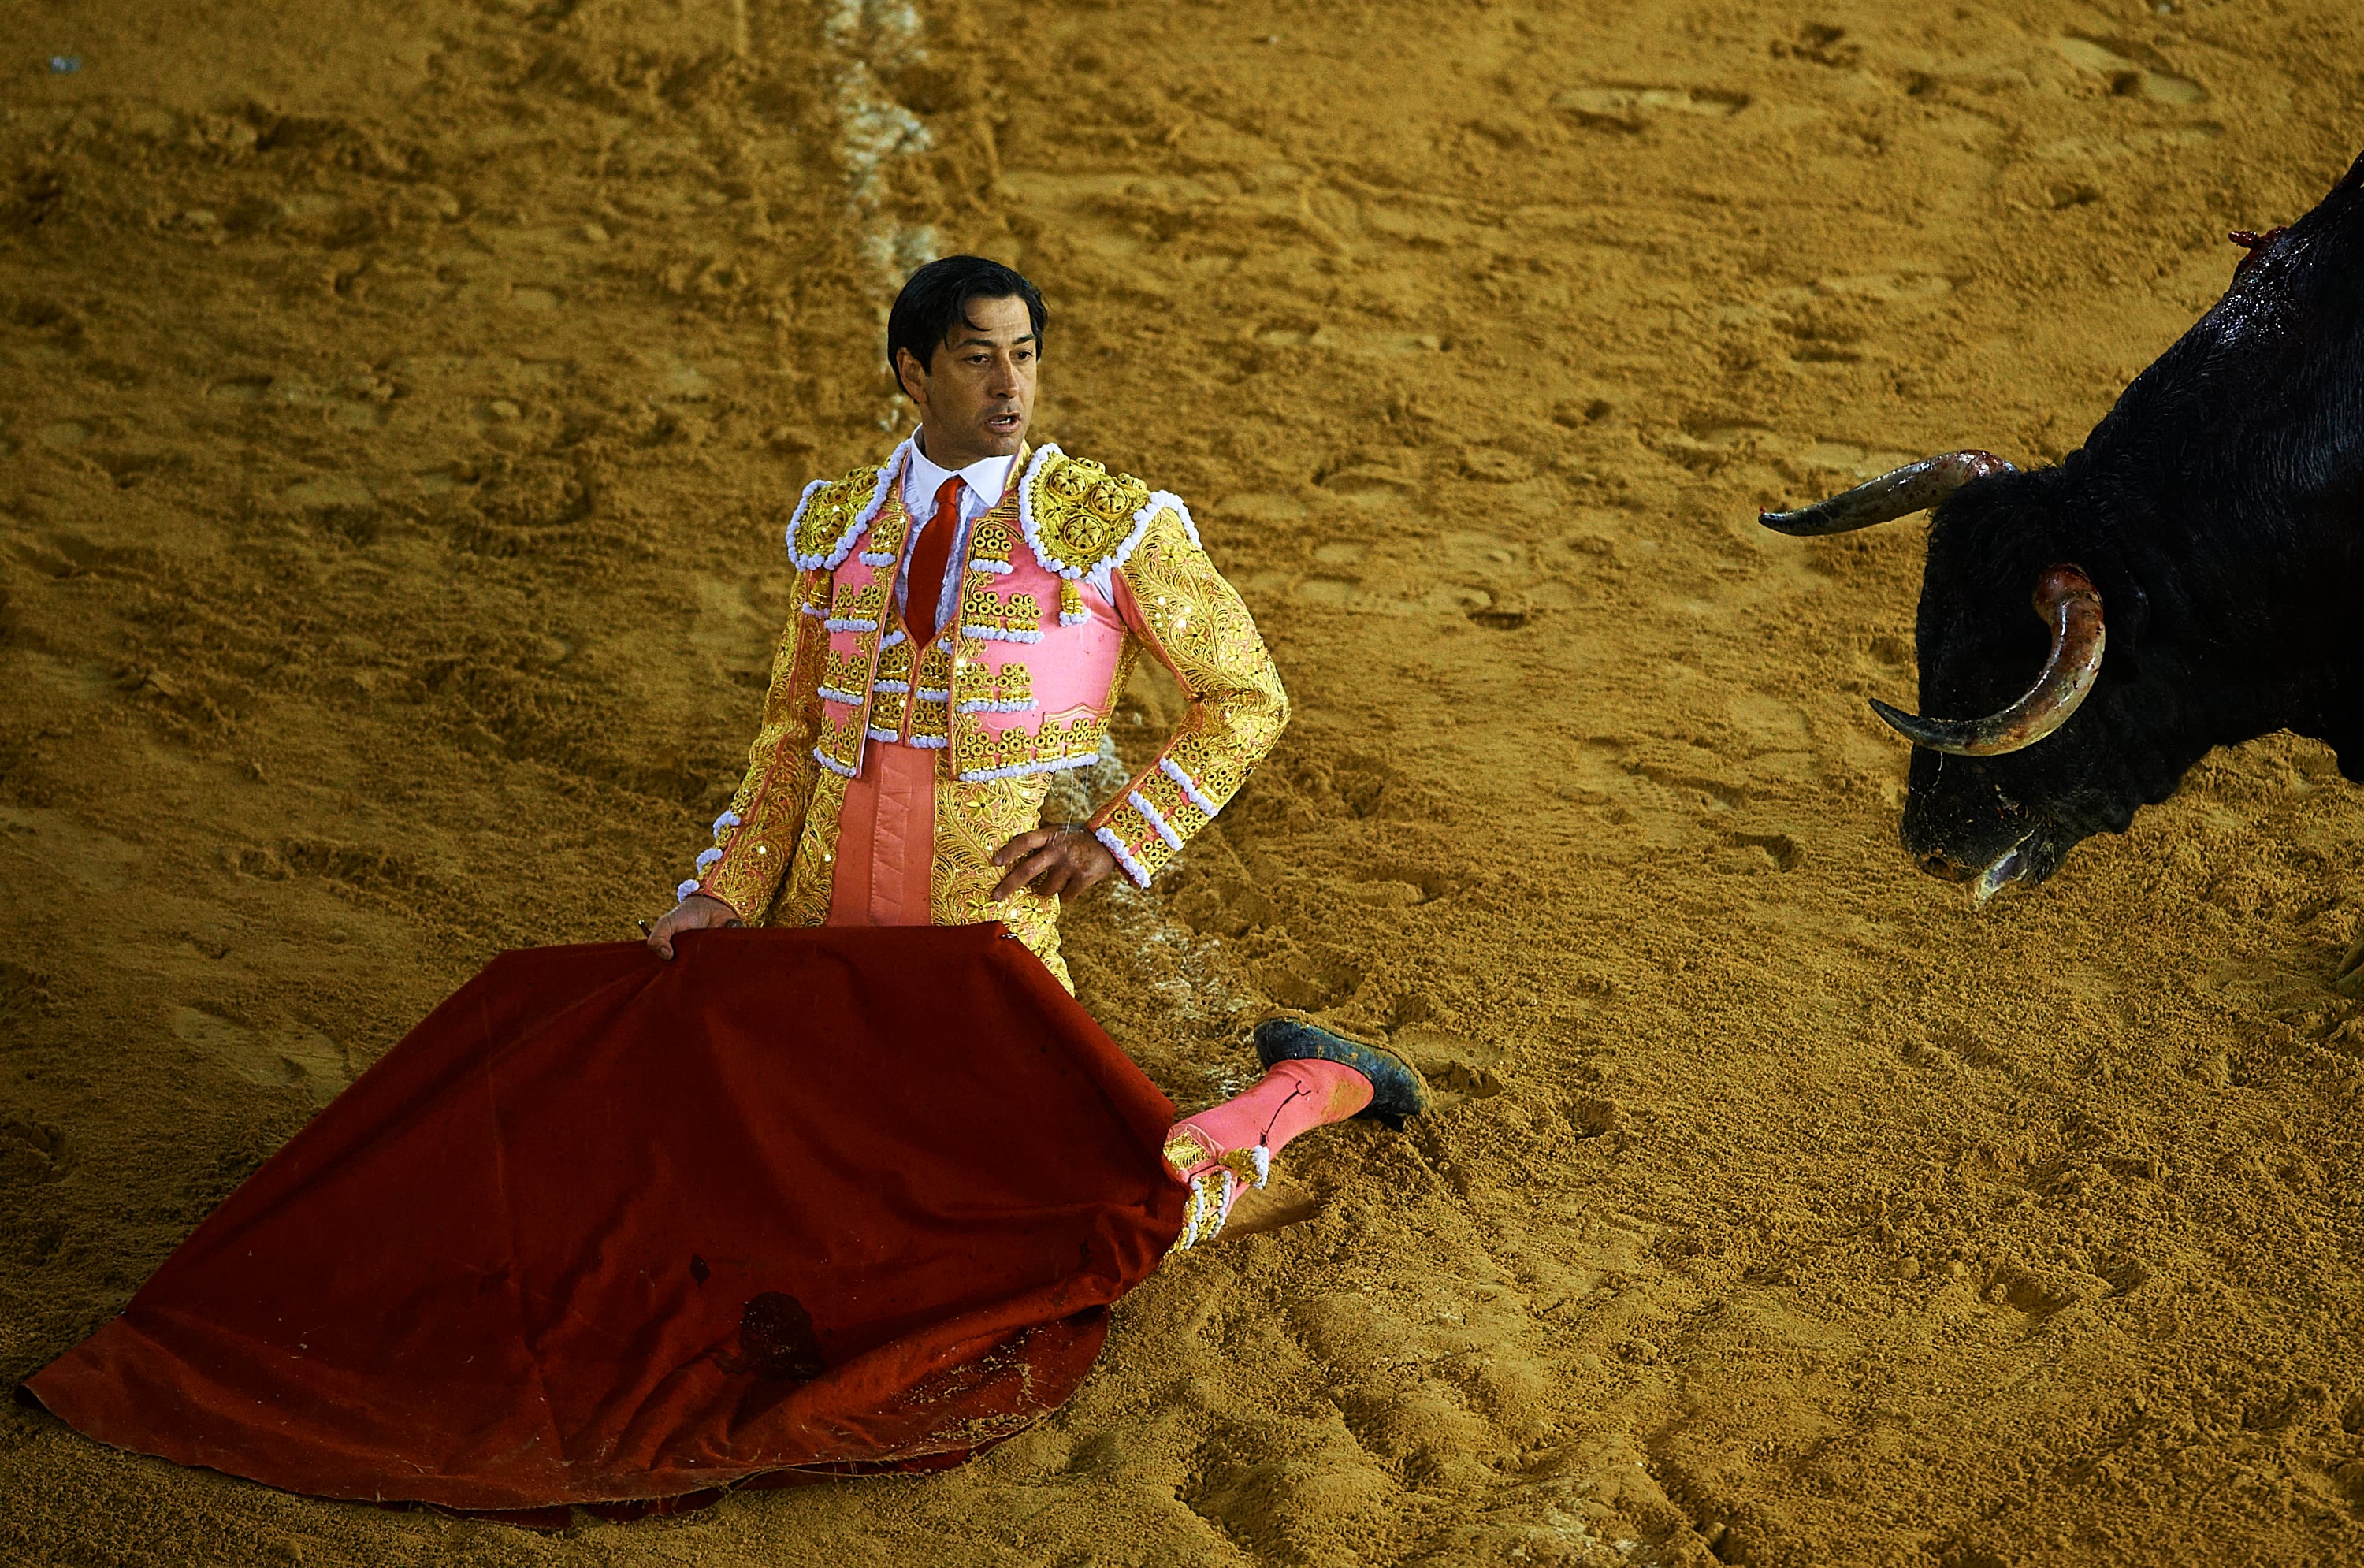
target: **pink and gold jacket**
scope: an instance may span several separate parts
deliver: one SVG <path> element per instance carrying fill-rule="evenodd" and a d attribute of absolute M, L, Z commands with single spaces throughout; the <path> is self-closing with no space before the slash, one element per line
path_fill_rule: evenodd
<path fill-rule="evenodd" d="M 1052 773 L 1095 763 L 1138 654 L 1144 649 L 1177 678 L 1188 706 L 1155 759 L 1091 817 L 1089 826 L 1133 883 L 1144 886 L 1232 797 L 1288 722 L 1288 696 L 1246 606 L 1208 558 L 1183 501 L 1048 445 L 1020 458 L 1007 494 L 972 526 L 954 618 L 926 649 L 915 649 L 896 609 L 893 586 L 914 529 L 900 492 L 908 441 L 883 463 L 807 486 L 787 525 L 787 548 L 800 574 L 748 771 L 682 894 L 701 893 L 728 904 L 750 925 L 819 926 L 828 917 L 845 781 L 860 775 L 870 743 L 891 740 L 938 751 L 931 886 L 935 925 L 1004 921 L 1066 983 L 1055 931 L 1059 900 L 1029 891 L 998 901 L 992 855 L 1012 836 L 1037 827 Z"/>

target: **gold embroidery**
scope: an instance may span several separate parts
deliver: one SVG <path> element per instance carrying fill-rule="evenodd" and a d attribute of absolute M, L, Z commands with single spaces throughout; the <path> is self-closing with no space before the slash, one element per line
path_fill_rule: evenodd
<path fill-rule="evenodd" d="M 1173 508 L 1160 507 L 1140 545 L 1120 570 L 1145 626 L 1150 649 L 1174 672 L 1189 705 L 1158 760 L 1096 816 L 1093 826 L 1109 829 L 1133 859 L 1127 868 L 1139 881 L 1168 864 L 1176 850 L 1128 798 L 1138 792 L 1184 842 L 1236 794 L 1253 765 L 1269 752 L 1288 717 L 1288 702 L 1279 676 L 1243 603 L 1189 536 Z M 1189 781 L 1187 788 L 1163 765 L 1169 762 Z"/>
<path fill-rule="evenodd" d="M 953 656 L 947 640 L 940 639 L 928 647 L 920 656 L 916 684 L 923 696 L 932 694 L 938 701 L 949 691 L 953 665 Z"/>
<path fill-rule="evenodd" d="M 953 672 L 950 698 L 956 706 L 989 700 L 992 684 L 991 669 L 980 659 L 963 659 Z"/>
<path fill-rule="evenodd" d="M 729 814 L 740 819 L 717 837 L 722 854 L 700 880 L 701 890 L 725 902 L 750 922 L 762 921 L 782 883 L 788 857 L 783 851 L 796 843 L 806 823 L 813 776 L 821 771 L 811 756 L 822 706 L 817 695 L 818 675 L 829 646 L 819 618 L 804 613 L 806 605 L 826 593 L 827 577 L 817 573 L 802 574 L 775 661 L 763 726 L 750 749 L 749 767 L 732 798 Z"/>
<path fill-rule="evenodd" d="M 1132 803 L 1130 791 L 1104 808 L 1096 827 L 1117 838 L 1122 850 L 1119 859 L 1135 882 L 1144 884 L 1161 873 L 1177 852 Z"/>
<path fill-rule="evenodd" d="M 1085 707 L 1045 717 L 1038 728 L 1031 750 L 1036 760 L 1045 762 L 1070 762 L 1097 757 L 1108 727 L 1107 717 L 1097 709 Z"/>
<path fill-rule="evenodd" d="M 976 924 L 998 919 L 1007 924 L 1071 992 L 1074 985 L 1059 951 L 1056 923 L 1060 900 L 1026 888 L 1007 901 L 991 897 L 1005 870 L 992 864 L 992 856 L 1013 837 L 1037 827 L 1049 780 L 1043 775 L 965 784 L 940 775 L 936 794 L 936 834 L 931 888 L 933 919 L 940 925 Z"/>
<path fill-rule="evenodd" d="M 877 493 L 881 466 L 869 464 L 810 491 L 800 502 L 790 530 L 790 552 L 797 564 L 804 570 L 832 570 L 842 563 L 858 528 L 858 516 Z"/>
<path fill-rule="evenodd" d="M 1220 745 L 1206 727 L 1194 727 L 1176 734 L 1164 754 L 1189 777 L 1200 795 L 1220 806 L 1228 802 L 1245 781 L 1248 764 L 1237 748 Z"/>
<path fill-rule="evenodd" d="M 849 580 L 835 583 L 830 616 L 834 629 L 877 630 L 885 612 L 887 592 L 886 580 L 874 575 L 868 583 L 858 586 Z"/>
<path fill-rule="evenodd" d="M 1116 563 L 1135 528 L 1135 517 L 1151 500 L 1150 487 L 1128 474 L 1110 475 L 1099 463 L 1059 452 L 1044 460 L 1027 485 L 1025 498 L 1031 519 L 1029 540 L 1046 568 L 1062 576 L 1081 577 Z"/>
<path fill-rule="evenodd" d="M 836 856 L 846 781 L 833 773 L 820 772 L 812 790 L 810 804 L 785 888 L 764 925 L 795 927 L 818 926 L 826 922 L 832 896 Z"/>
<path fill-rule="evenodd" d="M 1036 598 L 1030 592 L 1017 592 L 1005 595 L 994 594 L 983 584 L 991 580 L 989 574 L 976 573 L 976 581 L 964 585 L 961 597 L 961 630 L 964 635 L 992 639 L 1039 641 L 1042 636 L 1042 614 Z"/>
<path fill-rule="evenodd" d="M 924 746 L 942 746 L 950 732 L 950 706 L 944 700 L 918 696 L 914 700 L 909 733 L 913 744 Z"/>
<path fill-rule="evenodd" d="M 898 564 L 909 532 L 910 517 L 900 504 L 898 496 L 883 508 L 872 523 L 862 551 L 865 562 L 882 570 Z"/>
<path fill-rule="evenodd" d="M 1047 773 L 1064 764 L 1079 764 L 1097 758 L 1107 729 L 1106 716 L 1092 708 L 1083 707 L 1043 718 L 1036 728 L 1015 726 L 997 731 L 982 727 L 963 727 L 954 740 L 954 762 L 958 777 L 967 782 Z"/>
<path fill-rule="evenodd" d="M 1009 562 L 1013 539 L 1005 507 L 998 507 L 973 526 L 968 553 L 972 566 L 980 561 L 1006 567 Z"/>
<path fill-rule="evenodd" d="M 836 765 L 831 771 L 851 774 L 859 764 L 864 742 L 864 717 L 860 708 L 839 709 L 833 706 L 820 715 L 816 750 L 829 762 Z"/>
<path fill-rule="evenodd" d="M 1186 841 L 1210 819 L 1201 808 L 1188 798 L 1178 783 L 1162 771 L 1145 774 L 1135 785 L 1132 792 L 1141 795 L 1157 817 Z"/>
<path fill-rule="evenodd" d="M 1031 667 L 1021 660 L 1013 660 L 997 668 L 980 658 L 970 656 L 955 662 L 951 688 L 951 700 L 958 711 L 1011 713 L 1030 711 L 1034 706 Z"/>
<path fill-rule="evenodd" d="M 839 693 L 852 699 L 854 706 L 858 706 L 864 690 L 869 680 L 869 658 L 871 637 L 858 639 L 854 650 L 847 653 L 831 647 L 827 656 L 820 684 L 824 689 Z"/>
<path fill-rule="evenodd" d="M 1028 495 L 1055 497 L 1060 513 L 1037 552 L 1083 577 L 1132 543 L 1120 570 L 1139 617 L 1117 658 L 1114 689 L 1121 689 L 1140 646 L 1148 645 L 1181 679 L 1190 708 L 1154 766 L 1126 785 L 1098 817 L 1135 875 L 1153 875 L 1173 860 L 1172 842 L 1129 798 L 1134 793 L 1183 841 L 1239 789 L 1250 767 L 1270 749 L 1288 714 L 1286 695 L 1245 608 L 1197 547 L 1176 508 L 1161 506 L 1141 524 L 1149 493 L 1135 481 L 1054 455 Z M 825 675 L 847 676 L 856 656 L 833 660 L 820 617 L 803 610 L 826 606 L 842 620 L 885 621 L 890 589 L 886 573 L 859 592 L 807 564 L 796 616 L 775 662 L 764 728 L 732 808 L 740 818 L 705 884 L 753 921 L 811 926 L 828 918 L 846 782 L 813 760 L 816 751 L 850 769 L 861 756 L 860 710 L 822 705 L 817 695 Z M 1083 706 L 1000 732 L 962 721 L 960 753 L 940 765 L 932 895 L 934 919 L 948 924 L 1001 918 L 1065 982 L 1056 935 L 1057 900 L 1029 893 L 1003 902 L 989 897 L 1001 874 L 990 858 L 1010 837 L 1037 826 L 1050 766 L 1096 758 L 1108 728 L 1100 708 Z M 950 736 L 958 627 L 935 647 L 876 650 L 878 678 L 915 692 L 877 694 L 865 669 L 857 676 L 882 728 L 909 717 L 914 743 Z M 1055 637 L 1033 595 L 995 595 L 987 570 L 963 583 L 965 621 L 974 588 L 993 630 Z M 998 704 L 1035 701 L 1032 672 L 1023 659 L 963 674 L 959 690 Z M 844 506 L 840 537 L 808 515 L 797 530 L 806 544 L 851 542 L 851 518 L 876 490 L 875 467 L 838 483 L 859 495 L 824 500 L 820 510 Z M 971 562 L 1007 559 L 1020 492 L 1016 488 L 972 530 Z M 1063 616 L 1086 611 L 1085 587 L 1069 577 L 1058 597 Z M 891 498 L 871 525 L 879 548 L 902 515 Z"/>
<path fill-rule="evenodd" d="M 977 782 L 995 776 L 1000 769 L 1002 756 L 998 736 L 980 727 L 963 728 L 953 749 L 954 766 L 960 780 Z"/>

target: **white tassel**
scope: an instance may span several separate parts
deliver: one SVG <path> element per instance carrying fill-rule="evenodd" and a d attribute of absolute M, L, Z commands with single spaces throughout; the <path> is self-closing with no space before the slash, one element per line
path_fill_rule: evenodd
<path fill-rule="evenodd" d="M 742 825 L 743 818 L 734 810 L 727 809 L 715 819 L 712 831 L 718 839 L 727 830 Z"/>
<path fill-rule="evenodd" d="M 1152 516 L 1161 505 L 1171 507 L 1176 513 L 1192 547 L 1203 549 L 1200 538 L 1188 506 L 1179 496 L 1165 491 L 1153 492 L 1149 502 L 1141 514 L 1136 514 L 1136 521 L 1145 527 L 1144 515 Z"/>
<path fill-rule="evenodd" d="M 709 848 L 699 854 L 696 860 L 696 867 L 701 876 L 723 857 L 723 851 L 718 848 Z"/>
<path fill-rule="evenodd" d="M 1182 837 L 1138 790 L 1128 792 L 1127 800 L 1151 825 L 1170 848 L 1178 851 L 1183 846 Z"/>
<path fill-rule="evenodd" d="M 1192 778 L 1169 756 L 1160 758 L 1160 770 L 1179 786 L 1188 799 L 1210 818 L 1219 814 L 1221 806 L 1203 792 Z"/>
<path fill-rule="evenodd" d="M 677 902 L 684 900 L 699 892 L 699 882 L 695 877 L 679 883 L 675 889 Z"/>
<path fill-rule="evenodd" d="M 806 485 L 784 531 L 787 550 L 795 563 L 804 570 L 816 570 L 821 558 L 807 558 L 798 552 L 796 542 L 797 526 L 808 508 L 815 493 L 831 483 L 826 479 L 816 479 Z"/>
<path fill-rule="evenodd" d="M 786 529 L 788 551 L 797 566 L 808 571 L 833 571 L 844 562 L 885 503 L 898 477 L 911 445 L 911 438 L 899 443 L 881 468 L 869 501 L 859 509 L 842 539 L 836 540 L 827 553 L 808 556 L 798 552 L 796 542 L 797 527 L 817 491 L 831 482 L 823 480 L 812 482 L 805 489 Z M 874 626 L 857 629 L 876 629 Z"/>
<path fill-rule="evenodd" d="M 1103 826 L 1096 830 L 1096 837 L 1109 850 L 1131 880 L 1139 887 L 1145 888 L 1151 884 L 1151 876 L 1132 854 L 1127 847 L 1108 827 Z"/>

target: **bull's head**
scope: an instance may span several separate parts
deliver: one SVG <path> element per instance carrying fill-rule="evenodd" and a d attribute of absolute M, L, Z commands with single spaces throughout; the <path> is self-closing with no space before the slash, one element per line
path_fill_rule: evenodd
<path fill-rule="evenodd" d="M 2364 783 L 2364 655 L 2352 631 L 2355 604 L 2364 597 L 2364 159 L 2358 159 L 2325 201 L 2285 230 L 2233 236 L 2247 250 L 2225 297 L 2132 384 L 2082 446 L 2056 466 L 2024 473 L 1981 451 L 1935 456 L 1803 510 L 1765 515 L 1766 525 L 1796 536 L 1839 533 L 1933 507 L 1916 639 L 1924 717 L 1874 703 L 1882 718 L 1915 743 L 1901 837 L 1922 867 L 1987 895 L 2009 883 L 2043 881 L 2080 838 L 2128 828 L 2140 806 L 2168 799 L 2187 770 L 2211 750 L 2285 728 L 2330 742 L 2347 776 Z"/>
<path fill-rule="evenodd" d="M 2082 564 L 2069 558 L 2005 565 L 1980 517 L 1965 514 L 1960 528 L 1934 532 L 1918 635 L 1924 708 L 1964 717 L 1923 717 L 1873 700 L 1875 713 L 1915 745 L 1902 831 L 1905 848 L 1924 870 L 1951 881 L 1968 882 L 1980 904 L 2006 884 L 2044 880 L 2076 840 L 2102 828 L 2123 829 L 2147 787 L 2124 775 L 2119 759 L 2093 742 L 2106 722 L 2069 727 L 2101 676 L 2107 641 L 2102 594 Z M 2013 491 L 2013 502 L 2037 504 L 2043 475 L 2018 475 L 2011 464 L 1984 451 L 1961 451 L 1928 458 L 1801 511 L 1764 514 L 1763 524 L 1787 534 L 1812 537 L 1850 531 L 1939 505 L 1973 481 L 2013 476 L 1990 487 Z"/>

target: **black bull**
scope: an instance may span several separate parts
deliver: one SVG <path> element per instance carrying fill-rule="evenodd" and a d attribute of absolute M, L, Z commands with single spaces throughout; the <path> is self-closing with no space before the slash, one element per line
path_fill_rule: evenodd
<path fill-rule="evenodd" d="M 2233 237 L 2252 248 L 2220 302 L 2129 386 L 2080 449 L 2056 467 L 2024 473 L 1981 451 L 1935 457 L 1801 511 L 1764 516 L 1766 525 L 1794 535 L 1841 532 L 1934 506 L 1916 630 L 1922 713 L 1986 718 L 1924 719 L 1874 705 L 1915 744 L 1901 831 L 1906 851 L 1930 873 L 1973 884 L 1979 899 L 2011 883 L 2041 883 L 2088 834 L 2125 831 L 2138 807 L 2170 796 L 2187 770 L 2213 749 L 2285 728 L 2329 742 L 2346 776 L 2364 781 L 2364 157 L 2317 207 L 2285 230 Z"/>

